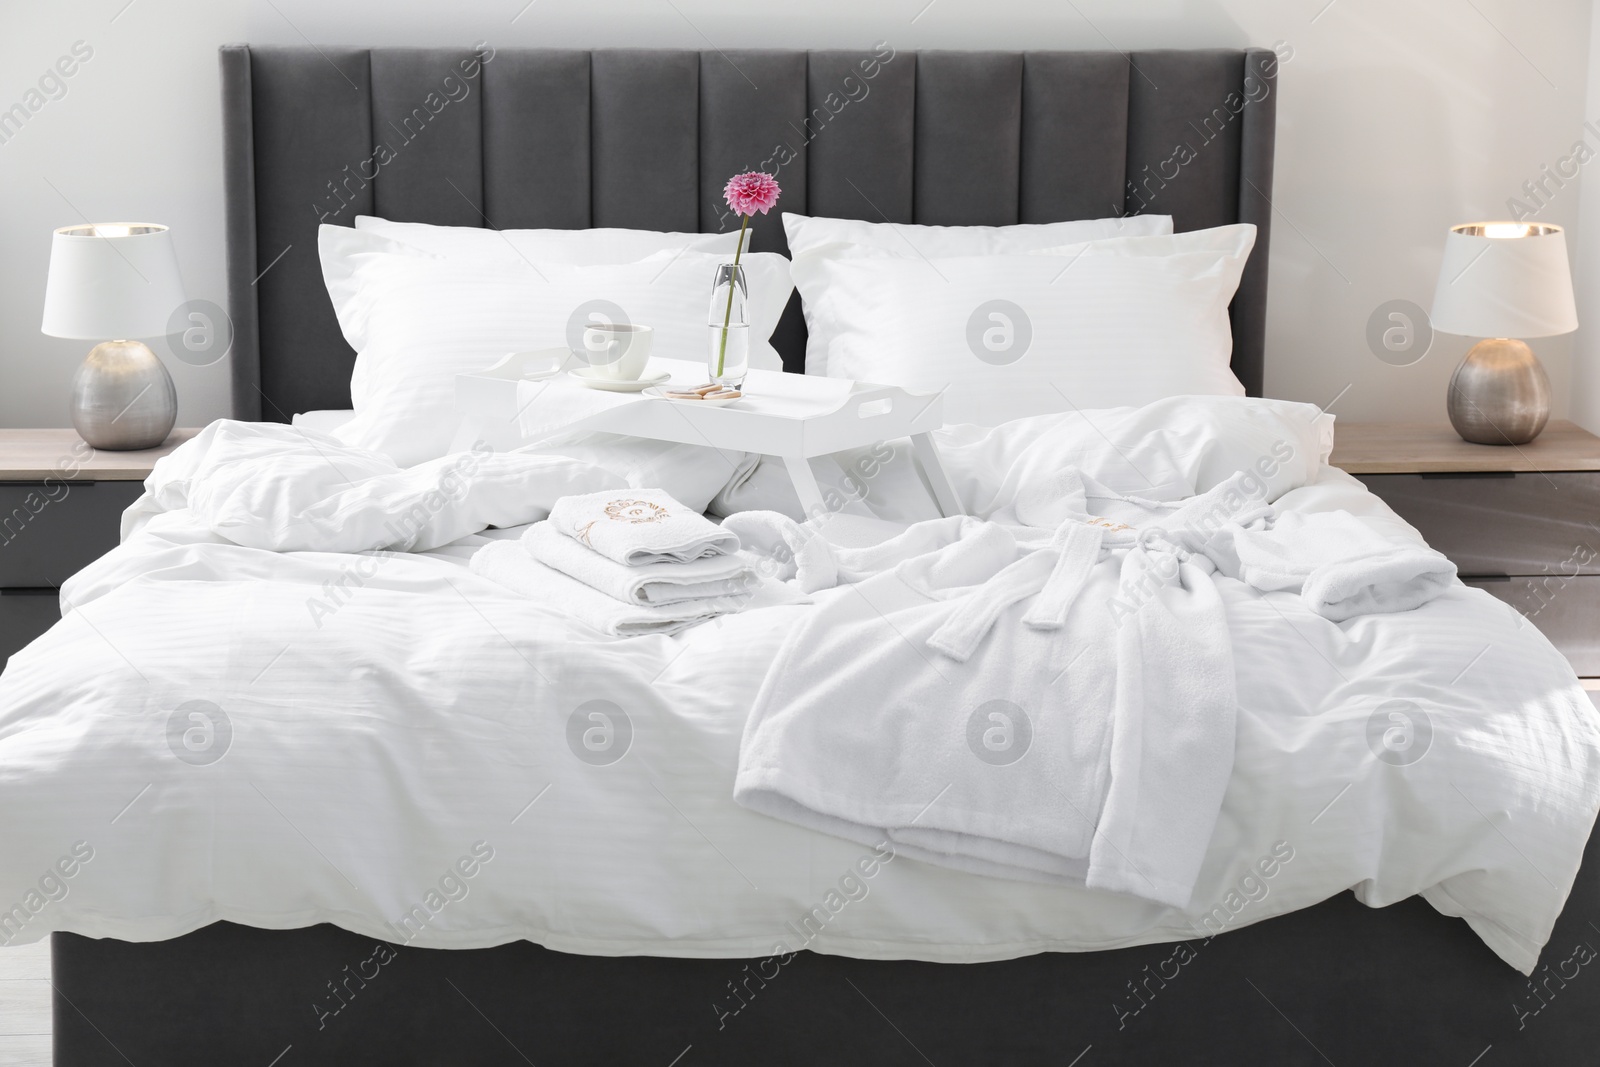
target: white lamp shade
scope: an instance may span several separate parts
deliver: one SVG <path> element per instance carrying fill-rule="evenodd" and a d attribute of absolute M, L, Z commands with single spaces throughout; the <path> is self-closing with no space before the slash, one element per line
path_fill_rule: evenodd
<path fill-rule="evenodd" d="M 1449 231 L 1431 313 L 1433 329 L 1447 333 L 1486 338 L 1534 338 L 1569 333 L 1578 325 L 1564 233 L 1559 226 L 1511 222 L 1459 224 Z"/>
<path fill-rule="evenodd" d="M 66 338 L 101 340 L 165 336 L 173 314 L 185 303 L 185 295 L 168 227 L 149 223 L 111 223 L 68 226 L 54 231 L 41 330 L 48 335 Z"/>

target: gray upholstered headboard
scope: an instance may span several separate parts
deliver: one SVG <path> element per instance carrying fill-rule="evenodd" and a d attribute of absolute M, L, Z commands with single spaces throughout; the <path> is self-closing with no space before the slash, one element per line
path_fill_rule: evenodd
<path fill-rule="evenodd" d="M 1143 212 L 1172 214 L 1179 231 L 1251 221 L 1260 233 L 1232 310 L 1235 373 L 1253 396 L 1261 394 L 1277 65 L 1270 51 L 1027 52 L 737 51 L 271 48 L 230 45 L 221 49 L 235 416 L 284 420 L 299 410 L 348 407 L 353 353 L 340 335 L 321 279 L 315 246 L 318 222 L 351 224 L 357 214 L 450 225 L 712 231 L 725 227 L 720 187 L 737 170 L 778 167 L 786 209 L 812 215 L 937 224 L 1045 222 Z M 804 327 L 795 298 L 773 340 L 790 370 L 803 367 Z M 758 227 L 755 249 L 787 251 L 776 219 Z"/>

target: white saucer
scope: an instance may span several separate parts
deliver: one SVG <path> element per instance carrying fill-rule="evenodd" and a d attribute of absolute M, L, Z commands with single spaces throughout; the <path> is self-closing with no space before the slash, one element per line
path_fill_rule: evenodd
<path fill-rule="evenodd" d="M 618 379 L 603 377 L 596 374 L 593 368 L 575 368 L 567 372 L 572 379 L 585 386 L 606 391 L 625 392 L 639 392 L 668 381 L 671 377 L 671 373 L 666 371 L 645 375 L 636 380 Z"/>
<path fill-rule="evenodd" d="M 696 405 L 702 407 L 722 407 L 738 401 L 744 397 L 733 397 L 710 400 L 706 399 L 690 400 L 667 396 L 661 388 L 653 386 L 644 390 L 644 395 L 679 403 Z"/>

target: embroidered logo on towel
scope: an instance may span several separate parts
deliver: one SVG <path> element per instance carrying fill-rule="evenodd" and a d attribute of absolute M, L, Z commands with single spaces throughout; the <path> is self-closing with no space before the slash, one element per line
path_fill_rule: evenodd
<path fill-rule="evenodd" d="M 652 502 L 636 500 L 617 500 L 609 503 L 605 509 L 605 514 L 609 520 L 638 524 L 651 523 L 665 520 L 669 514 L 666 509 Z"/>
<path fill-rule="evenodd" d="M 1091 516 L 1084 520 L 1087 525 L 1101 527 L 1113 531 L 1122 531 L 1134 529 L 1132 526 L 1097 516 Z"/>

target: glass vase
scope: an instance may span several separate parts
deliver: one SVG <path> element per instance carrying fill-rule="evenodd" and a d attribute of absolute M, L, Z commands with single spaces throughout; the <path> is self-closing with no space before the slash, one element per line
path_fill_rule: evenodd
<path fill-rule="evenodd" d="M 717 268 L 708 311 L 708 373 L 710 382 L 736 388 L 742 386 L 748 370 L 750 341 L 747 311 L 747 284 L 744 266 L 731 264 L 721 264 Z"/>

